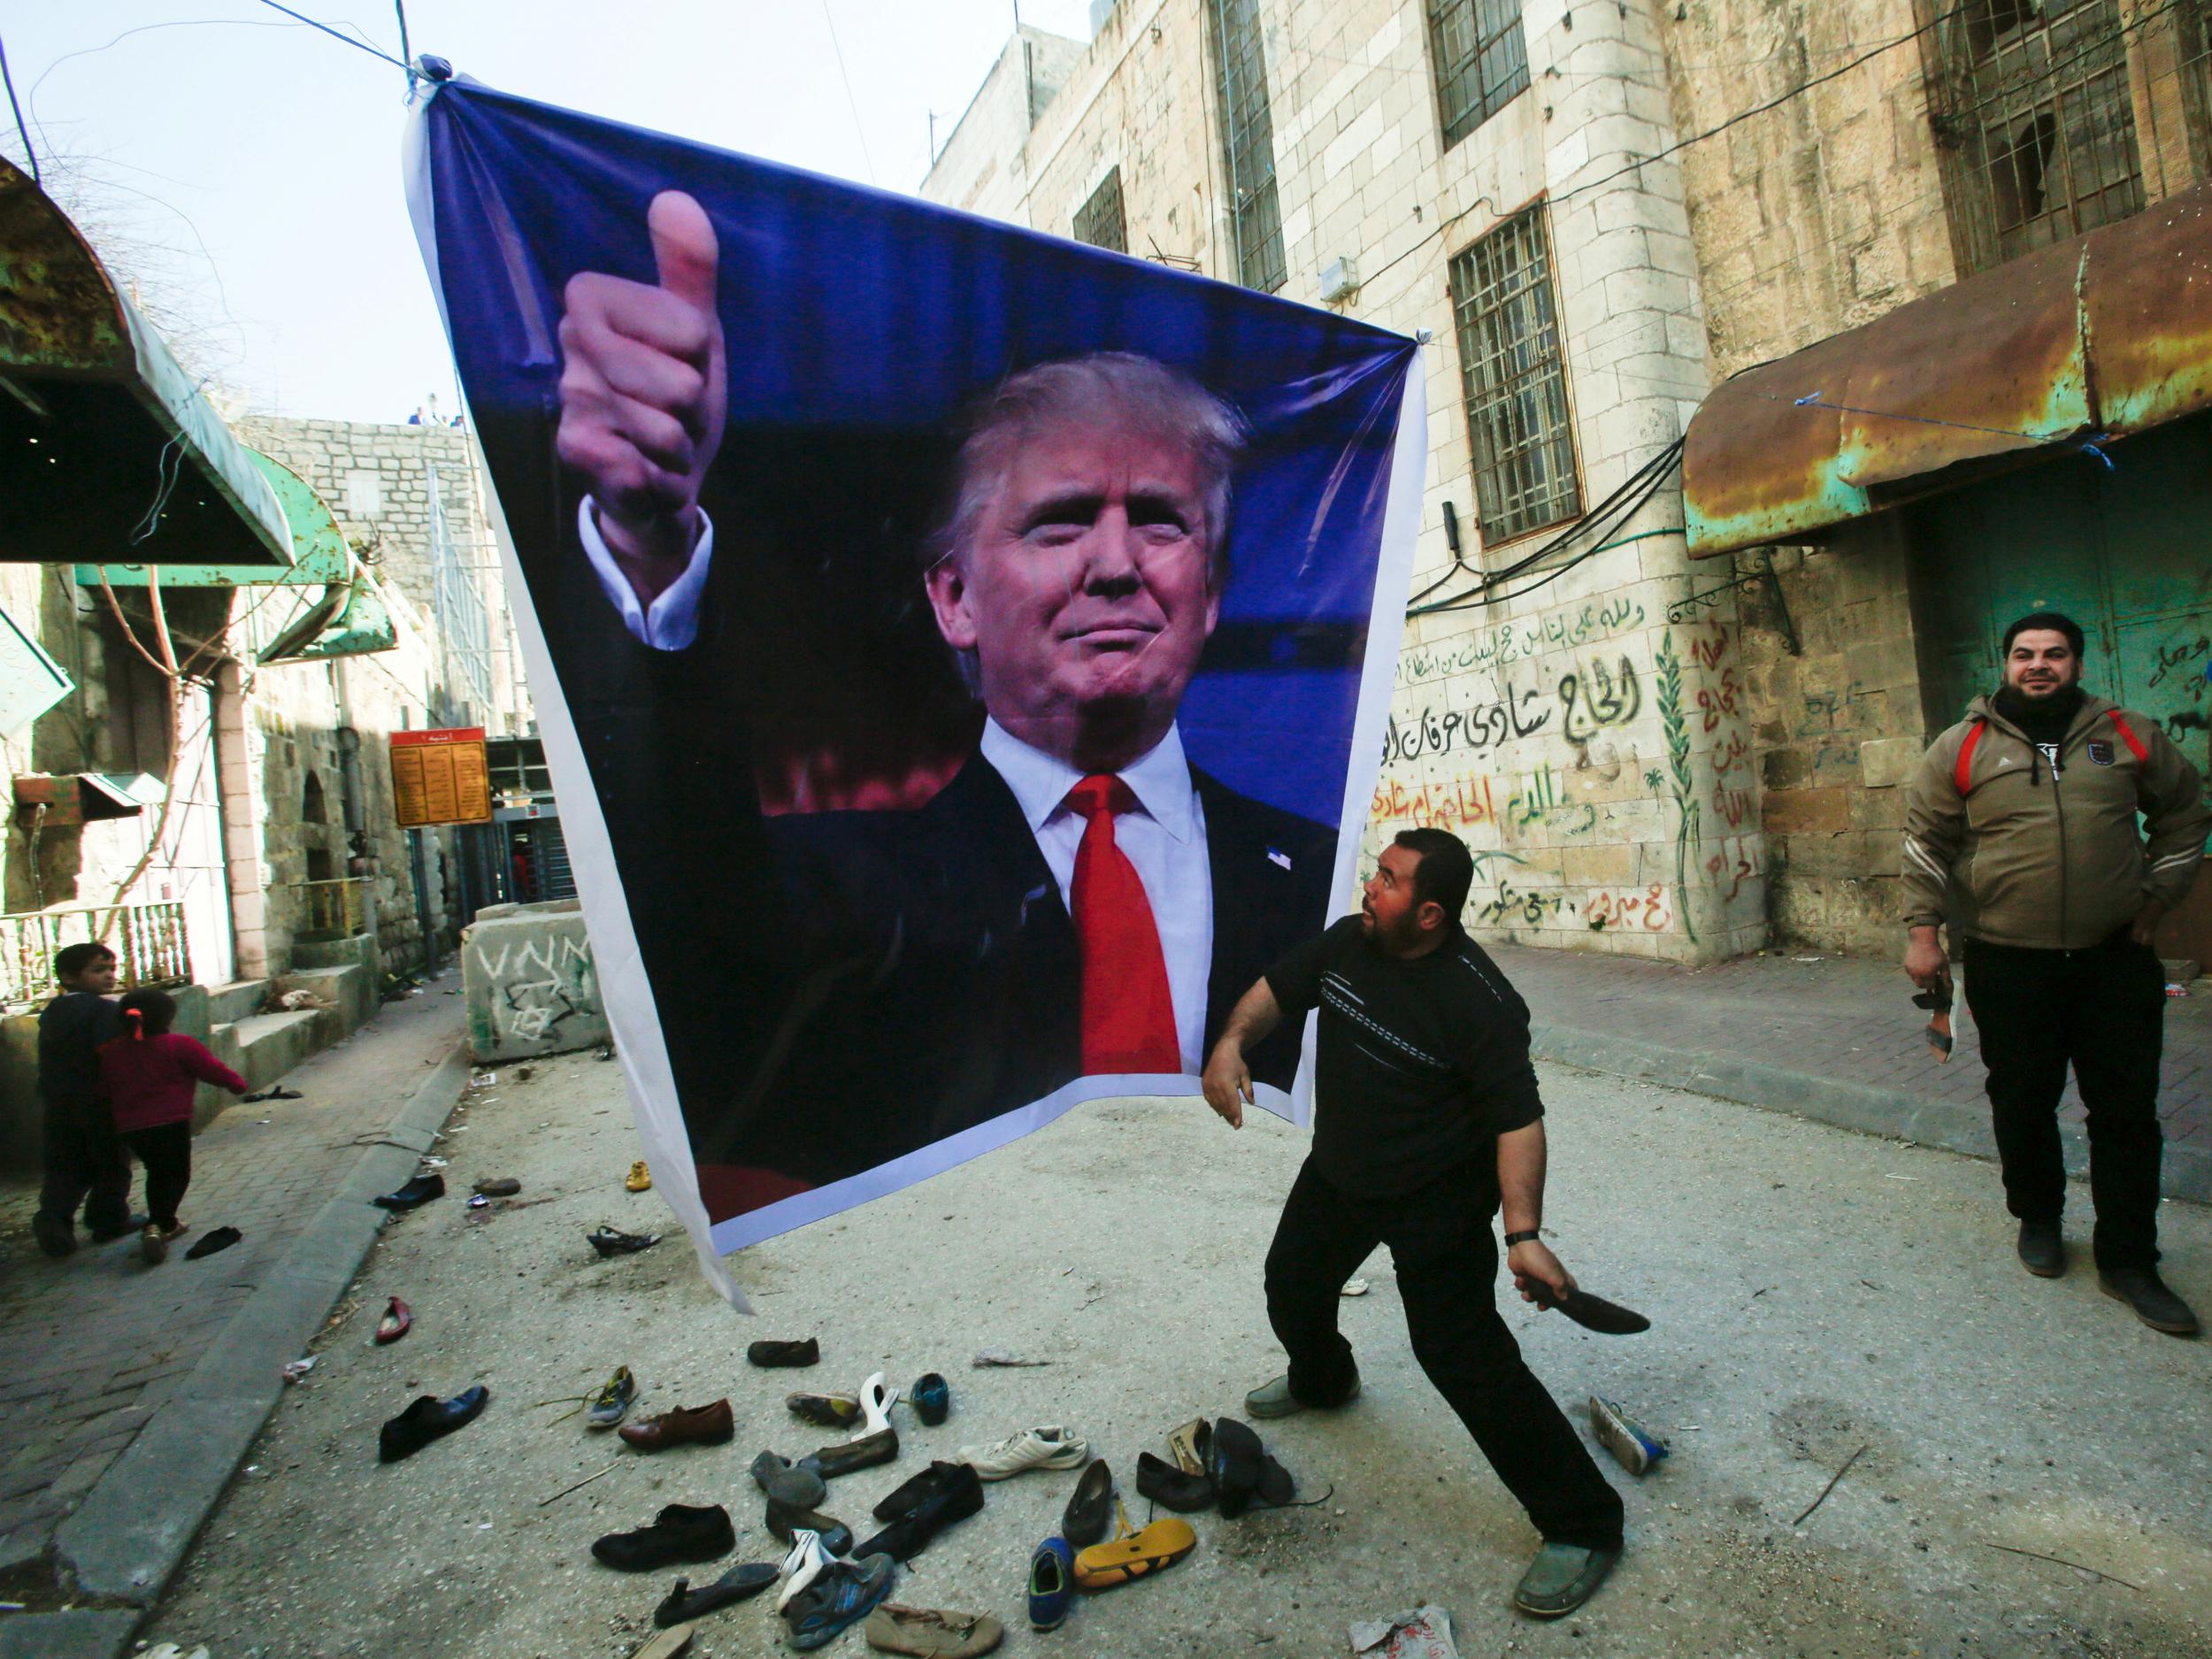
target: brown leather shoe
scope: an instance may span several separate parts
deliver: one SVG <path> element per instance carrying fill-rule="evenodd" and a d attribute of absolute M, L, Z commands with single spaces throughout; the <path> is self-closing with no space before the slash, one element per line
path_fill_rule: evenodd
<path fill-rule="evenodd" d="M 716 1444 L 728 1442 L 733 1436 L 733 1416 L 726 1397 L 705 1407 L 677 1409 L 639 1422 L 623 1425 L 618 1432 L 623 1440 L 642 1452 L 654 1452 L 684 1443 Z"/>

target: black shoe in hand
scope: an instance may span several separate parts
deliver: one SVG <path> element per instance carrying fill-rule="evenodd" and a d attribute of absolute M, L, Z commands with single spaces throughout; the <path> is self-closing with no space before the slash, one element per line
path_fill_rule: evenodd
<path fill-rule="evenodd" d="M 396 1212 L 410 1210 L 427 1202 L 444 1195 L 446 1188 L 442 1176 L 434 1171 L 420 1172 L 394 1192 L 376 1197 L 372 1202 L 376 1205 Z"/>
<path fill-rule="evenodd" d="M 419 1397 L 408 1409 L 382 1425 L 380 1437 L 380 1462 L 391 1463 L 402 1460 L 425 1446 L 469 1423 L 480 1414 L 489 1396 L 487 1386 L 479 1383 L 447 1402 L 430 1396 Z"/>
<path fill-rule="evenodd" d="M 669 1564 L 709 1562 L 730 1552 L 736 1543 L 728 1511 L 720 1505 L 699 1506 L 672 1504 L 664 1508 L 651 1525 L 630 1532 L 603 1535 L 591 1545 L 592 1554 L 603 1563 L 625 1571 L 651 1571 Z"/>

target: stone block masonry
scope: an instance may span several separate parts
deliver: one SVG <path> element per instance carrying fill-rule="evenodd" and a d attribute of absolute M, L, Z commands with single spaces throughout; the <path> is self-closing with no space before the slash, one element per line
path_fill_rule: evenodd
<path fill-rule="evenodd" d="M 495 906 L 483 910 L 462 936 L 461 952 L 471 1051 L 477 1061 L 486 1064 L 603 1045 L 611 1036 L 580 904 L 573 900 L 535 904 Z"/>

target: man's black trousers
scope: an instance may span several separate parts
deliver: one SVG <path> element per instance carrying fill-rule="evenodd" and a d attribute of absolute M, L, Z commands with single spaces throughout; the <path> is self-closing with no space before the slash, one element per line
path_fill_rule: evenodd
<path fill-rule="evenodd" d="M 1623 1507 L 1550 1394 L 1530 1371 L 1494 1302 L 1498 1258 L 1490 1223 L 1495 1202 L 1481 1196 L 1494 1187 L 1477 1171 L 1454 1171 L 1407 1195 L 1363 1201 L 1333 1186 L 1308 1160 L 1288 1196 L 1266 1263 L 1266 1294 L 1272 1328 L 1290 1356 L 1289 1386 L 1295 1398 L 1317 1407 L 1340 1403 L 1358 1376 L 1352 1352 L 1338 1326 L 1340 1287 L 1379 1242 L 1390 1246 L 1415 1356 L 1546 1540 L 1591 1548 L 1618 1549 L 1623 1540 Z"/>
<path fill-rule="evenodd" d="M 42 1123 L 44 1177 L 38 1213 L 72 1228 L 81 1202 L 86 1227 L 96 1237 L 115 1236 L 128 1229 L 130 1168 L 127 1156 L 113 1128 L 109 1111 L 104 1102 L 45 1099 Z"/>
<path fill-rule="evenodd" d="M 2022 1219 L 2057 1220 L 2064 1205 L 2065 1182 L 2056 1114 L 2070 1063 L 2087 1113 L 2096 1266 L 2105 1272 L 2157 1263 L 2156 1225 L 2162 1140 L 2156 1108 L 2165 1003 L 2162 971 L 2154 950 L 2132 942 L 2124 929 L 2096 947 L 2073 951 L 2003 947 L 1969 938 L 1964 947 L 1964 994 L 1978 1028 L 2009 1211 Z"/>

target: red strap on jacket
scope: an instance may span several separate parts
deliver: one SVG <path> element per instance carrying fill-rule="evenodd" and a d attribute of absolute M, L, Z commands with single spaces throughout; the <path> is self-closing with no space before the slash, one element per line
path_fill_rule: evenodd
<path fill-rule="evenodd" d="M 2127 724 L 2117 708 L 2108 710 L 2109 718 L 2139 764 L 2147 763 L 2148 754 L 2147 746 Z"/>
<path fill-rule="evenodd" d="M 1978 717 L 1973 722 L 1962 741 L 1955 763 L 1955 783 L 1958 794 L 1963 798 L 1970 793 L 1970 774 L 1974 752 L 1986 727 L 1984 720 Z"/>

